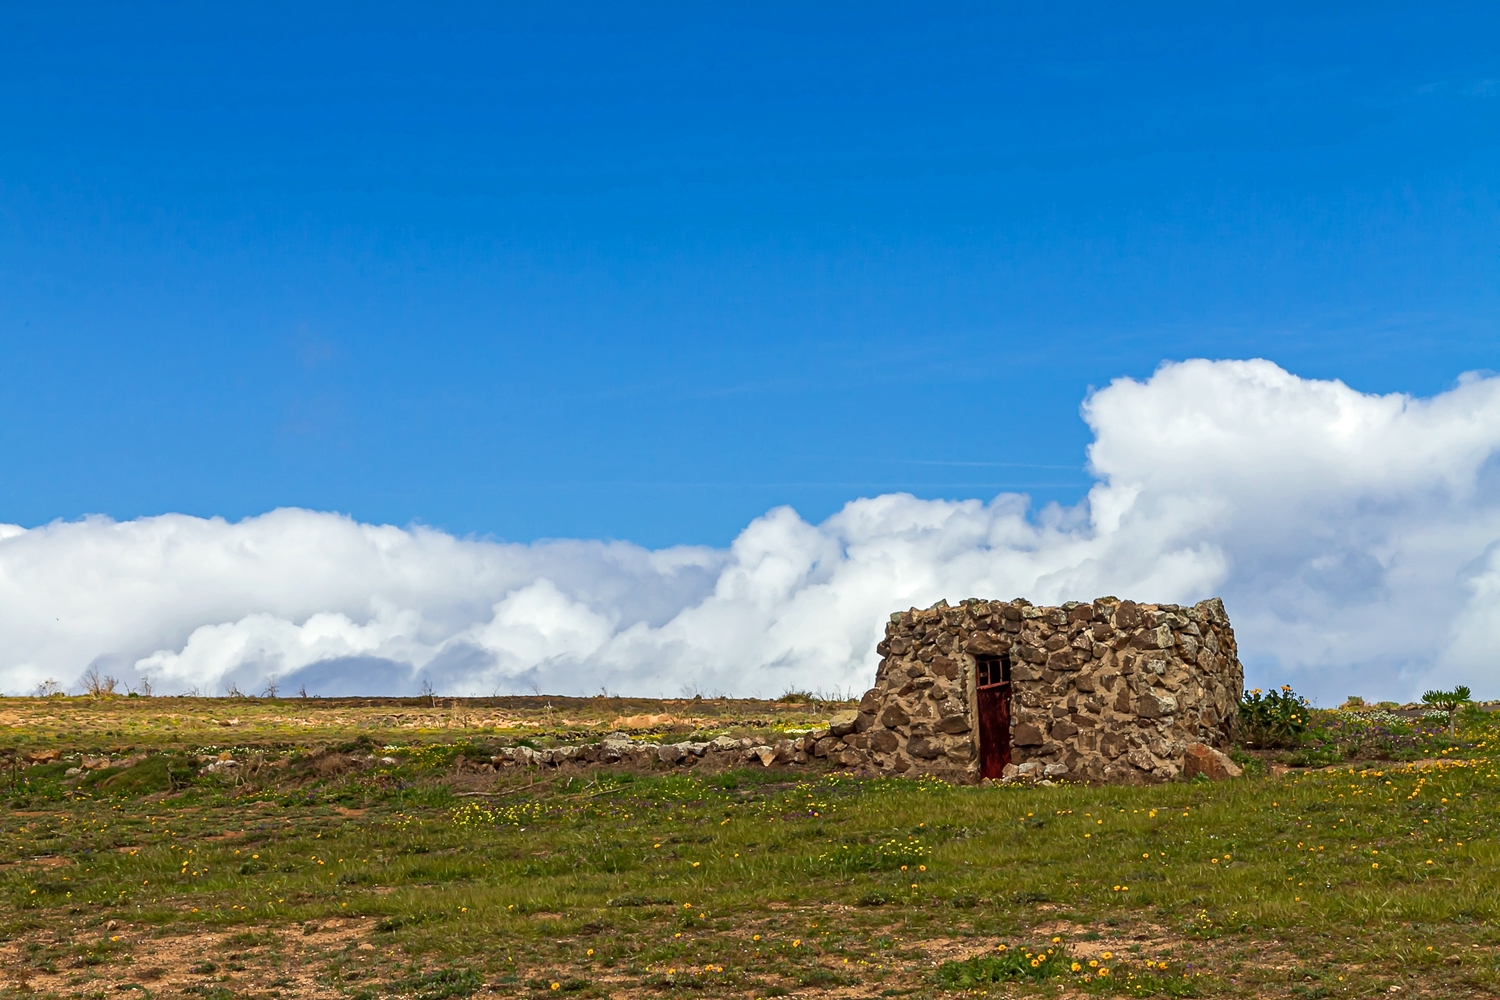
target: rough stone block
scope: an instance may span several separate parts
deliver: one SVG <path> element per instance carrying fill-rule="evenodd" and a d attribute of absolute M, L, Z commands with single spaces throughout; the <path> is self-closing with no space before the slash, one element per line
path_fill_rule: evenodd
<path fill-rule="evenodd" d="M 952 735 L 959 735 L 970 732 L 971 726 L 966 716 L 962 714 L 950 714 L 940 718 L 938 724 L 939 731 Z"/>
<path fill-rule="evenodd" d="M 1177 709 L 1177 701 L 1173 696 L 1164 692 L 1149 692 L 1140 696 L 1135 703 L 1135 714 L 1144 719 L 1154 719 L 1173 714 Z"/>
<path fill-rule="evenodd" d="M 891 704 L 885 708 L 880 717 L 880 723 L 888 729 L 901 729 L 910 724 L 910 717 L 899 704 Z"/>
<path fill-rule="evenodd" d="M 841 737 L 855 731 L 859 713 L 853 709 L 835 714 L 830 720 L 829 727 L 830 733 L 834 736 Z"/>
<path fill-rule="evenodd" d="M 1019 746 L 1040 746 L 1044 741 L 1043 731 L 1037 725 L 1029 723 L 1022 723 L 1014 726 L 1012 736 L 1013 744 Z"/>
<path fill-rule="evenodd" d="M 906 751 L 910 756 L 921 759 L 934 759 L 943 755 L 945 748 L 938 742 L 927 737 L 917 737 L 908 741 Z"/>
<path fill-rule="evenodd" d="M 1141 649 L 1167 649 L 1172 647 L 1175 641 L 1172 630 L 1169 625 L 1164 624 L 1153 628 L 1143 629 L 1131 638 L 1130 646 Z"/>
<path fill-rule="evenodd" d="M 1226 755 L 1212 747 L 1200 742 L 1190 743 L 1185 749 L 1182 771 L 1183 776 L 1190 779 L 1200 774 L 1214 781 L 1219 781 L 1241 777 L 1244 771 Z"/>

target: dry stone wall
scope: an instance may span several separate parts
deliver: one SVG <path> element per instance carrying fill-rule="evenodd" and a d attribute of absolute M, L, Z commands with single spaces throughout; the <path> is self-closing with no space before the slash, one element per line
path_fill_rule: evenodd
<path fill-rule="evenodd" d="M 841 738 L 840 762 L 881 772 L 927 774 L 960 783 L 980 780 L 975 677 L 976 657 L 1009 657 L 1012 684 L 1011 775 L 1129 784 L 1167 781 L 1182 772 L 1190 745 L 1227 749 L 1233 734 L 1243 682 L 1233 632 L 1221 601 L 1216 598 L 1188 607 L 1104 598 L 1088 603 L 1070 602 L 1059 607 L 1036 607 L 1021 599 L 1007 603 L 975 600 L 894 614 L 886 628 L 875 687 L 865 694 L 851 732 Z"/>

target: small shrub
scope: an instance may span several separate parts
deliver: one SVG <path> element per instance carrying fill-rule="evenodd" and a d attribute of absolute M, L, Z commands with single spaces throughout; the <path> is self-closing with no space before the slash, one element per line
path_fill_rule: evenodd
<path fill-rule="evenodd" d="M 133 798 L 183 787 L 192 780 L 196 769 L 191 758 L 158 755 L 149 757 L 131 766 L 104 769 L 89 773 L 79 784 L 80 789 L 101 794 L 125 798 Z"/>
<path fill-rule="evenodd" d="M 1264 693 L 1258 688 L 1244 694 L 1239 706 L 1245 744 L 1266 748 L 1280 747 L 1291 748 L 1298 746 L 1307 731 L 1311 716 L 1311 706 L 1304 698 L 1296 694 L 1290 686 L 1283 686 L 1280 690 Z"/>
<path fill-rule="evenodd" d="M 440 969 L 411 977 L 397 984 L 397 990 L 417 1000 L 446 1000 L 451 997 L 468 997 L 483 987 L 483 979 L 476 971 L 465 969 Z"/>
<path fill-rule="evenodd" d="M 936 978 L 943 987 L 950 989 L 972 989 L 995 983 L 1025 981 L 1039 983 L 1048 978 L 1062 974 L 1068 968 L 1065 950 L 1058 945 L 1048 949 L 1033 950 L 1021 948 L 977 956 L 966 960 L 945 962 L 936 970 Z"/>

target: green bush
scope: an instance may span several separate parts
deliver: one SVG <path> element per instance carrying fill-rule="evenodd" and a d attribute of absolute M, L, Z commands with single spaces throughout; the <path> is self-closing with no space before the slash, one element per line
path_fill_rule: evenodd
<path fill-rule="evenodd" d="M 936 970 L 936 978 L 943 987 L 949 989 L 971 989 L 995 983 L 1027 980 L 1038 983 L 1048 978 L 1064 973 L 1068 967 L 1068 959 L 1062 946 L 1036 950 L 1018 948 L 997 953 L 981 955 L 966 960 L 945 962 Z"/>
<path fill-rule="evenodd" d="M 102 794 L 130 797 L 170 790 L 172 783 L 167 757 L 154 756 L 133 765 L 122 767 L 113 767 L 90 772 L 79 784 L 81 790 Z"/>
<path fill-rule="evenodd" d="M 1296 694 L 1288 684 L 1278 691 L 1264 692 L 1260 689 L 1252 689 L 1242 697 L 1239 707 L 1243 741 L 1246 745 L 1261 748 L 1291 748 L 1300 745 L 1307 731 L 1311 716 L 1311 707 L 1306 699 Z"/>

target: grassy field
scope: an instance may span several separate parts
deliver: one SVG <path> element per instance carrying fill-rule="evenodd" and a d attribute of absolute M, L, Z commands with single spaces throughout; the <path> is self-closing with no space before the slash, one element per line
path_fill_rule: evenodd
<path fill-rule="evenodd" d="M 1500 995 L 1500 853 L 1496 847 L 1499 733 L 1490 717 L 1473 714 L 1453 737 L 1399 720 L 1367 725 L 1327 712 L 1307 745 L 1253 760 L 1244 780 L 1149 787 L 974 788 L 758 766 L 715 774 L 492 770 L 467 764 L 519 739 L 537 745 L 625 728 L 641 734 L 768 734 L 810 728 L 842 705 L 797 702 L 502 699 L 458 702 L 56 698 L 0 700 L 0 795 L 0 996 L 443 997 L 931 996 L 936 995 L 1290 997 Z M 238 766 L 204 769 L 223 756 Z"/>

